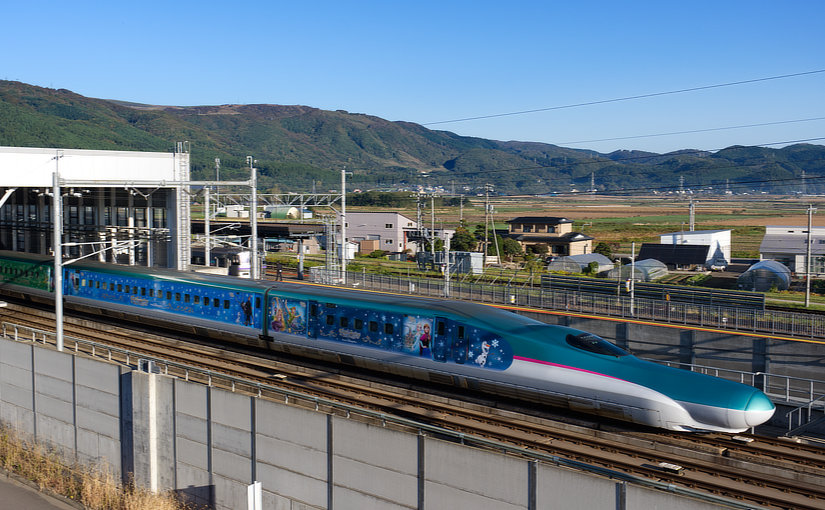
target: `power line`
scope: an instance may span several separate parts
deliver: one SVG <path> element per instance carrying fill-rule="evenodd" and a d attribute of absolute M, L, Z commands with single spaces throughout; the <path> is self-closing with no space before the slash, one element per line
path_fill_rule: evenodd
<path fill-rule="evenodd" d="M 825 117 L 819 117 L 815 118 L 801 119 L 751 124 L 734 126 L 710 128 L 661 133 L 628 136 L 597 139 L 574 141 L 559 142 L 554 145 L 561 145 L 578 144 L 598 142 L 623 140 L 656 137 L 676 135 L 689 134 L 708 132 L 727 130 L 768 126 L 804 122 L 825 120 Z"/>
<path fill-rule="evenodd" d="M 821 73 L 825 73 L 825 69 L 781 75 L 710 85 L 652 93 L 579 103 L 505 113 L 494 114 L 425 123 L 422 126 L 428 126 L 469 121 L 503 117 L 551 111 L 619 102 L 699 91 L 768 81 L 816 74 Z"/>

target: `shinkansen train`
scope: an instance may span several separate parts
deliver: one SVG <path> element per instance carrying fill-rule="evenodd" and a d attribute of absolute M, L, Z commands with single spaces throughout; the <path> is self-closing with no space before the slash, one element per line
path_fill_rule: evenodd
<path fill-rule="evenodd" d="M 440 383 L 562 407 L 669 430 L 740 432 L 764 423 L 774 414 L 775 406 L 764 393 L 747 385 L 645 361 L 593 334 L 563 326 L 550 325 L 494 307 L 472 303 L 292 283 L 256 281 L 153 268 L 110 265 L 89 261 L 79 261 L 63 267 L 63 290 L 67 307 L 136 321 L 187 330 L 219 341 L 232 341 Z M 52 259 L 42 256 L 0 251 L 0 292 L 43 302 L 53 298 Z"/>

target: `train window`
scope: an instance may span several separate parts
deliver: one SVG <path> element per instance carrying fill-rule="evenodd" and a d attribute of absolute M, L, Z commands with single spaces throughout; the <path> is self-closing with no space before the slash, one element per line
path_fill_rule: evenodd
<path fill-rule="evenodd" d="M 335 319 L 336 318 L 332 315 L 327 315 L 326 318 L 326 324 L 329 325 L 334 325 Z"/>
<path fill-rule="evenodd" d="M 255 301 L 255 307 L 256 309 L 260 309 L 261 305 L 261 298 L 256 296 Z"/>
<path fill-rule="evenodd" d="M 149 297 L 154 297 L 154 289 L 149 289 Z"/>
<path fill-rule="evenodd" d="M 146 296 L 146 288 L 141 287 L 141 296 Z"/>
<path fill-rule="evenodd" d="M 194 304 L 199 304 L 200 302 L 200 297 L 199 295 L 195 295 L 194 294 L 193 299 Z"/>
<path fill-rule="evenodd" d="M 210 298 L 208 297 L 204 297 L 204 303 L 203 301 L 204 306 L 209 306 L 210 302 Z"/>
<path fill-rule="evenodd" d="M 123 290 L 123 288 L 122 284 L 117 284 L 117 290 L 118 292 L 122 292 Z"/>
<path fill-rule="evenodd" d="M 393 329 L 394 331 L 393 324 L 391 323 L 385 323 L 384 326 L 384 333 L 387 334 L 393 334 Z"/>
<path fill-rule="evenodd" d="M 459 325 L 458 328 L 458 338 L 461 339 L 465 338 L 465 327 L 461 325 Z"/>
<path fill-rule="evenodd" d="M 190 301 L 190 295 L 188 294 L 184 294 L 184 301 L 185 303 L 189 303 Z"/>
<path fill-rule="evenodd" d="M 87 282 L 86 279 L 81 279 L 81 283 L 79 284 L 83 287 L 85 287 L 87 286 Z"/>
<path fill-rule="evenodd" d="M 172 295 L 171 291 L 166 291 L 166 300 L 170 300 L 172 299 Z"/>
<path fill-rule="evenodd" d="M 230 307 L 230 301 L 228 300 L 224 300 L 224 309 L 229 309 Z"/>
<path fill-rule="evenodd" d="M 216 307 L 216 308 L 220 306 L 220 299 L 216 299 L 218 298 L 214 299 L 214 307 Z"/>
<path fill-rule="evenodd" d="M 363 320 L 359 318 L 355 318 L 357 319 L 354 319 L 354 328 L 357 330 L 359 330 L 363 328 Z"/>
<path fill-rule="evenodd" d="M 445 334 L 445 322 L 441 321 L 437 321 L 437 335 L 441 336 Z"/>
<path fill-rule="evenodd" d="M 114 291 L 115 289 L 115 285 L 114 283 L 110 283 L 109 285 L 109 289 L 110 291 Z"/>
<path fill-rule="evenodd" d="M 325 305 L 324 306 L 328 308 L 334 308 L 338 305 L 331 303 L 325 303 Z"/>
<path fill-rule="evenodd" d="M 577 335 L 568 334 L 565 341 L 571 346 L 593 353 L 618 357 L 629 355 L 627 351 L 591 333 L 581 333 Z"/>
<path fill-rule="evenodd" d="M 378 323 L 375 321 L 370 321 L 369 324 L 369 331 L 372 332 L 377 332 L 378 330 Z"/>
<path fill-rule="evenodd" d="M 348 317 L 343 316 L 341 317 L 340 318 L 340 327 L 348 327 Z"/>
<path fill-rule="evenodd" d="M 180 301 L 181 299 L 181 294 L 176 292 L 175 295 L 175 301 Z"/>
<path fill-rule="evenodd" d="M 312 304 L 310 308 L 310 314 L 313 316 L 317 316 L 318 314 L 318 307 L 316 304 Z"/>

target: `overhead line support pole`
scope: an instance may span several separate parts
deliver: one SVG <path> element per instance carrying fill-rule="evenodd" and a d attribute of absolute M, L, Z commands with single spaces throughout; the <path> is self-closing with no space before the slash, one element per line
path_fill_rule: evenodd
<path fill-rule="evenodd" d="M 55 319 L 56 323 L 55 330 L 56 347 L 58 351 L 63 351 L 64 347 L 63 318 L 63 299 L 62 234 L 63 221 L 62 202 L 59 174 L 59 160 L 62 156 L 59 150 L 55 157 L 56 167 L 53 177 L 53 215 L 54 235 L 53 242 L 54 264 L 54 273 L 53 277 L 55 302 Z"/>

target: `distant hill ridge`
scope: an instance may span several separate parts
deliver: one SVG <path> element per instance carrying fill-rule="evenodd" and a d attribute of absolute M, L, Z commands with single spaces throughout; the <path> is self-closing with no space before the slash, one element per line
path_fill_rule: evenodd
<path fill-rule="evenodd" d="M 589 190 L 592 174 L 597 191 L 678 189 L 681 176 L 686 189 L 714 186 L 718 191 L 729 182 L 753 182 L 749 187 L 763 192 L 802 192 L 800 177 L 805 172 L 807 193 L 825 192 L 825 146 L 801 144 L 778 149 L 734 146 L 714 153 L 686 150 L 663 154 L 636 151 L 618 151 L 607 154 L 535 142 L 499 141 L 460 136 L 450 132 L 431 130 L 411 122 L 392 122 L 374 116 L 295 105 L 244 105 L 164 106 L 85 97 L 65 89 L 49 89 L 11 81 L 0 81 L 0 145 L 116 150 L 168 151 L 176 141 L 191 141 L 193 177 L 197 179 L 214 178 L 216 157 L 221 159 L 221 179 L 245 177 L 246 155 L 256 157 L 261 189 L 281 192 L 338 189 L 342 167 L 353 173 L 350 186 L 368 189 L 441 185 L 448 191 L 476 192 L 489 182 L 501 194 L 532 194 Z"/>

